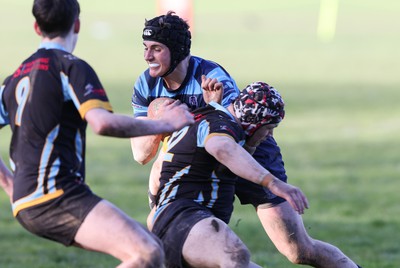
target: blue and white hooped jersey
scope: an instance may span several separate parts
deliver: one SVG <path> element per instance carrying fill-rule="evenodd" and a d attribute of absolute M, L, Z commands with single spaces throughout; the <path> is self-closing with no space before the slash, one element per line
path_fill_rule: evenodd
<path fill-rule="evenodd" d="M 179 100 L 183 103 L 187 104 L 192 111 L 198 108 L 206 106 L 203 98 L 201 84 L 201 76 L 204 75 L 210 78 L 216 78 L 218 81 L 223 83 L 224 89 L 224 94 L 222 102 L 222 106 L 226 107 L 238 96 L 239 90 L 234 79 L 219 65 L 217 63 L 194 56 L 191 56 L 189 63 L 188 71 L 183 83 L 179 89 L 175 90 L 170 90 L 164 86 L 163 78 L 159 77 L 155 78 L 151 77 L 148 69 L 140 75 L 135 84 L 132 97 L 132 102 L 133 112 L 135 117 L 142 116 L 147 116 L 147 109 L 151 101 L 160 97 L 167 97 Z"/>

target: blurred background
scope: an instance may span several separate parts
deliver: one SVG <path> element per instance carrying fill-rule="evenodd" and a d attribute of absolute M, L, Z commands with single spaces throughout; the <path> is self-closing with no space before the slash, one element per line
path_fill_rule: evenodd
<path fill-rule="evenodd" d="M 369 0 L 320 0 L 277 1 L 265 0 L 230 1 L 192 0 L 192 54 L 218 62 L 234 77 L 241 89 L 254 80 L 262 80 L 276 87 L 286 101 L 286 117 L 275 132 L 275 136 L 282 150 L 290 182 L 302 188 L 308 196 L 311 206 L 304 216 L 305 225 L 311 236 L 335 244 L 363 267 L 388 268 L 400 268 L 400 249 L 398 242 L 400 235 L 400 211 L 398 194 L 400 169 L 399 141 L 400 127 L 400 2 L 392 0 L 375 1 Z M 145 18 L 151 19 L 161 11 L 156 1 L 101 0 L 95 1 L 81 0 L 81 34 L 74 54 L 90 63 L 95 69 L 107 91 L 115 112 L 132 115 L 131 100 L 132 88 L 136 79 L 147 67 L 143 58 L 142 31 Z M 134 163 L 128 140 L 97 137 L 88 128 L 87 169 L 87 181 L 94 191 L 118 205 L 143 224 L 148 213 L 147 198 L 147 181 L 150 165 L 142 166 Z M 118 264 L 114 259 L 100 254 L 71 249 L 35 237 L 24 230 L 12 217 L 6 194 L 0 194 L 0 267 L 38 267 L 110 267 Z M 2 81 L 18 67 L 20 63 L 37 49 L 40 39 L 33 31 L 32 1 L 0 0 L 0 80 Z M 252 207 L 236 204 L 231 226 L 253 251 L 253 260 L 266 267 L 295 267 L 278 253 L 262 229 Z M 0 131 L 0 154 L 7 163 L 10 132 L 8 126 Z"/>

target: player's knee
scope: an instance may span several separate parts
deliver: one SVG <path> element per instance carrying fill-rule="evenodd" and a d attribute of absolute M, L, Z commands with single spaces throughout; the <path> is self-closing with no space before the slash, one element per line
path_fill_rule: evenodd
<path fill-rule="evenodd" d="M 124 265 L 120 267 L 137 267 L 154 268 L 158 268 L 163 267 L 164 259 L 164 249 L 160 241 L 156 239 L 153 241 L 150 240 L 140 245 L 135 245 L 137 246 L 131 248 L 129 253 L 122 259 Z"/>
<path fill-rule="evenodd" d="M 296 264 L 307 264 L 312 263 L 311 259 L 313 255 L 312 253 L 313 251 L 312 246 L 313 248 L 312 244 L 306 245 L 308 244 L 302 243 L 297 243 L 297 244 L 287 247 L 286 251 L 282 252 L 291 263 Z"/>
<path fill-rule="evenodd" d="M 308 263 L 304 260 L 306 260 L 302 254 L 302 253 L 298 254 L 294 254 L 286 255 L 287 258 L 291 263 L 296 264 L 303 264 Z"/>
<path fill-rule="evenodd" d="M 222 267 L 233 267 L 237 268 L 242 267 L 246 267 L 249 265 L 250 261 L 250 253 L 247 247 L 242 243 L 237 243 L 234 247 L 227 249 L 229 258 L 228 256 L 227 262 L 230 263 L 226 265 L 222 265 Z"/>
<path fill-rule="evenodd" d="M 141 266 L 139 267 L 152 268 L 158 268 L 163 267 L 164 259 L 164 251 L 162 245 L 159 243 L 154 242 L 144 248 L 138 252 L 135 252 L 138 257 L 139 255 L 139 261 L 135 261 L 135 266 L 133 267 L 138 267 L 139 264 Z"/>
<path fill-rule="evenodd" d="M 235 267 L 246 267 L 249 265 L 250 261 L 250 253 L 247 248 L 242 248 L 235 253 L 232 257 L 236 265 Z"/>

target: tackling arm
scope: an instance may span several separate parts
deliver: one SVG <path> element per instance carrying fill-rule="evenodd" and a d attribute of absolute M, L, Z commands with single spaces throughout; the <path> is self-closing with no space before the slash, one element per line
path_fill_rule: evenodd
<path fill-rule="evenodd" d="M 244 149 L 231 138 L 224 136 L 212 136 L 206 141 L 205 148 L 207 152 L 214 156 L 219 162 L 229 168 L 232 172 L 238 176 L 265 187 L 269 188 L 270 191 L 276 195 L 286 199 L 293 208 L 300 214 L 304 213 L 304 209 L 309 207 L 307 199 L 300 189 L 289 184 L 282 182 L 265 169 Z"/>
<path fill-rule="evenodd" d="M 11 199 L 12 198 L 13 186 L 13 176 L 12 172 L 8 169 L 1 158 L 0 159 L 0 185 Z"/>
<path fill-rule="evenodd" d="M 150 172 L 149 181 L 149 194 L 156 196 L 158 192 L 160 184 L 160 180 L 162 165 L 165 153 L 163 150 L 160 150 L 159 154 L 155 162 L 153 163 L 152 168 Z"/>
<path fill-rule="evenodd" d="M 148 135 L 150 136 L 145 136 L 132 138 L 130 139 L 131 145 L 132 154 L 135 161 L 142 165 L 146 164 L 156 156 L 161 139 L 161 135 Z"/>
<path fill-rule="evenodd" d="M 268 187 L 268 183 L 274 179 L 274 176 L 267 171 L 259 164 L 238 144 L 231 138 L 224 136 L 212 136 L 206 141 L 205 148 L 207 152 L 214 156 L 218 161 L 230 169 L 234 173 L 239 176 L 244 178 L 257 184 L 261 184 L 264 178 L 263 186 Z"/>
<path fill-rule="evenodd" d="M 193 115 L 188 111 L 188 107 L 185 105 L 181 105 L 178 103 L 173 103 L 168 105 L 165 115 L 161 116 L 160 119 L 152 120 L 139 120 L 126 115 L 114 114 L 102 108 L 94 108 L 86 112 L 85 117 L 86 120 L 92 128 L 95 133 L 100 135 L 124 138 L 129 138 L 157 134 L 170 133 L 180 129 L 186 126 L 194 123 Z"/>
<path fill-rule="evenodd" d="M 154 199 L 155 199 L 159 189 L 161 172 L 163 160 L 165 153 L 163 150 L 160 150 L 159 154 L 155 162 L 153 163 L 149 178 L 149 188 L 148 192 L 149 198 L 149 203 L 151 210 L 147 218 L 147 226 L 149 230 L 152 230 L 153 223 L 153 219 L 156 208 Z"/>
<path fill-rule="evenodd" d="M 157 153 L 160 142 L 162 139 L 162 135 L 152 135 L 148 136 L 131 138 L 131 146 L 133 157 L 137 162 L 143 165 L 147 163 L 155 157 Z M 177 105 L 181 102 L 171 99 L 167 98 L 158 98 L 151 102 L 148 108 L 148 117 L 137 117 L 137 119 L 147 120 L 150 119 L 158 119 L 167 114 L 169 105 Z"/>

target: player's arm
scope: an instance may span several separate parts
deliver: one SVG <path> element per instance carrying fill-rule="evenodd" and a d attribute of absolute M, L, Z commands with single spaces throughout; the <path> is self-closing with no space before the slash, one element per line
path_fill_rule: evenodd
<path fill-rule="evenodd" d="M 223 96 L 224 91 L 223 84 L 220 82 L 215 78 L 209 78 L 204 75 L 203 74 L 201 78 L 202 80 L 201 86 L 202 88 L 204 101 L 208 104 L 213 101 L 214 102 L 219 103 L 221 104 Z"/>
<path fill-rule="evenodd" d="M 150 196 L 155 197 L 157 194 L 159 189 L 160 183 L 161 172 L 163 160 L 165 155 L 165 151 L 164 150 L 160 150 L 160 151 L 157 158 L 154 162 L 151 169 L 149 179 L 149 201 L 151 209 L 155 204 L 155 200 L 151 200 Z"/>
<path fill-rule="evenodd" d="M 13 175 L 12 173 L 7 167 L 1 158 L 0 159 L 0 185 L 10 198 L 11 199 L 12 198 L 13 188 Z"/>
<path fill-rule="evenodd" d="M 139 120 L 126 115 L 114 114 L 102 108 L 93 108 L 86 112 L 85 117 L 86 120 L 92 128 L 95 133 L 101 135 L 125 138 L 150 135 L 166 133 L 170 133 L 180 129 L 183 127 L 194 123 L 193 115 L 188 110 L 188 106 L 173 102 L 175 103 L 168 104 L 166 108 L 166 113 L 161 116 L 160 119 L 150 120 Z"/>
<path fill-rule="evenodd" d="M 156 156 L 161 139 L 161 135 L 150 135 L 146 136 L 131 138 L 130 140 L 132 153 L 134 160 L 140 164 L 144 165 L 146 164 Z M 137 117 L 138 120 L 150 120 L 146 117 Z"/>
<path fill-rule="evenodd" d="M 283 182 L 272 175 L 269 171 L 264 168 L 244 149 L 231 138 L 227 136 L 215 135 L 210 137 L 206 140 L 205 147 L 206 151 L 212 155 L 222 164 L 229 168 L 232 172 L 238 176 L 268 188 L 274 194 L 287 200 L 292 207 L 300 214 L 304 213 L 304 209 L 309 207 L 307 199 L 300 189 L 289 184 Z"/>
<path fill-rule="evenodd" d="M 152 136 L 137 137 L 131 139 L 131 146 L 133 157 L 137 162 L 143 165 L 147 163 L 155 157 L 157 153 L 160 142 L 162 139 L 162 135 L 150 135 Z M 177 105 L 181 102 L 171 99 L 165 98 L 158 98 L 151 102 L 148 108 L 148 112 L 147 117 L 143 116 L 137 117 L 143 120 L 155 119 L 159 119 L 163 115 L 168 115 L 168 106 L 175 102 L 175 105 Z"/>
<path fill-rule="evenodd" d="M 158 192 L 160 184 L 160 180 L 162 165 L 165 153 L 164 150 L 160 150 L 159 154 L 157 158 L 153 164 L 150 172 L 149 181 L 148 198 L 149 196 L 149 205 L 151 210 L 147 218 L 147 226 L 149 230 L 151 230 L 153 225 L 153 219 L 156 208 L 155 206 L 156 204 L 156 196 Z"/>

